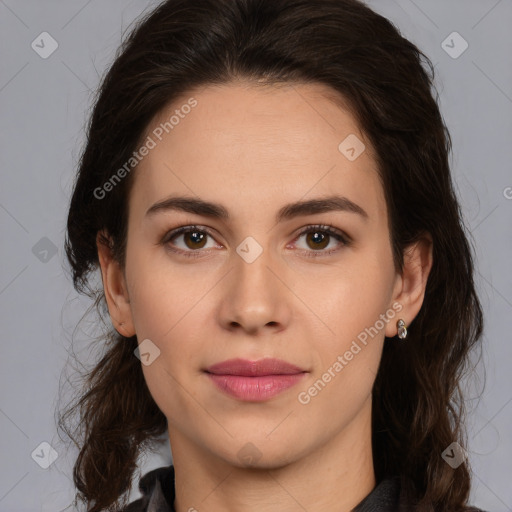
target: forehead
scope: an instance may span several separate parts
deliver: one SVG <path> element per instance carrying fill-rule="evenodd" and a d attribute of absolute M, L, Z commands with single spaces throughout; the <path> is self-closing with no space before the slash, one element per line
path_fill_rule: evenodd
<path fill-rule="evenodd" d="M 281 204 L 297 200 L 307 195 L 314 197 L 335 193 L 339 193 L 365 205 L 370 217 L 385 214 L 385 203 L 371 146 L 361 131 L 356 120 L 333 90 L 318 84 L 255 85 L 244 81 L 194 89 L 165 107 L 148 125 L 145 136 L 151 138 L 153 147 L 138 165 L 131 199 L 141 207 L 168 194 L 182 193 L 222 202 L 235 208 L 250 205 L 264 212 L 266 208 L 277 209 Z"/>

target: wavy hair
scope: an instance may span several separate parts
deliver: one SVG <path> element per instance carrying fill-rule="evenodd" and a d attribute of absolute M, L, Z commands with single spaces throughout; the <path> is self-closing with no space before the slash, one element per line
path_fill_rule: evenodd
<path fill-rule="evenodd" d="M 227 83 L 241 78 L 269 84 L 290 83 L 319 83 L 330 87 L 347 105 L 374 149 L 387 204 L 395 268 L 402 269 L 404 249 L 427 231 L 433 238 L 433 263 L 421 309 L 409 329 L 409 342 L 387 339 L 373 389 L 372 440 L 376 480 L 395 475 L 408 478 L 404 488 L 418 512 L 465 510 L 470 490 L 470 471 L 467 461 L 454 470 L 440 456 L 454 440 L 465 446 L 464 409 L 461 381 L 471 369 L 470 352 L 478 343 L 483 329 L 482 310 L 475 290 L 472 249 L 452 182 L 449 161 L 451 139 L 439 109 L 432 62 L 389 21 L 357 0 L 167 0 L 139 19 L 118 50 L 113 63 L 102 79 L 89 121 L 69 210 L 65 248 L 76 290 L 95 298 L 100 314 L 106 311 L 102 289 L 93 288 L 92 277 L 98 267 L 97 234 L 104 229 L 111 237 L 115 259 L 124 263 L 129 192 L 136 168 L 100 200 L 95 193 L 134 154 L 152 118 L 177 97 L 198 86 Z M 167 421 L 148 391 L 139 361 L 133 354 L 138 339 L 121 337 L 109 324 L 110 333 L 100 340 L 103 356 L 83 377 L 86 381 L 77 397 L 59 415 L 59 426 L 80 448 L 73 472 L 78 499 L 86 504 L 88 512 L 113 511 L 125 503 L 139 455 L 147 444 L 166 431 Z"/>

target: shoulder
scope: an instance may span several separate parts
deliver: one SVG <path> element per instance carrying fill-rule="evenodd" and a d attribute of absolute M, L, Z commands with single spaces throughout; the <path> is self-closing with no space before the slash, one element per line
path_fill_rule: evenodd
<path fill-rule="evenodd" d="M 402 474 L 401 477 L 397 477 L 396 480 L 400 488 L 399 507 L 396 509 L 400 512 L 408 512 L 418 510 L 423 508 L 418 506 L 417 497 L 417 493 L 415 485 L 412 479 Z M 487 512 L 483 510 L 469 505 L 466 505 L 456 511 L 458 512 Z M 438 506 L 431 504 L 432 510 L 440 510 Z M 443 512 L 447 510 L 444 506 L 440 509 Z M 449 509 L 453 511 L 453 508 Z"/>
<path fill-rule="evenodd" d="M 354 512 L 412 512 L 418 510 L 417 501 L 417 494 L 414 483 L 412 480 L 404 475 L 398 476 L 396 475 L 382 479 L 367 497 L 355 507 Z M 459 512 L 486 512 L 475 507 L 468 506 Z"/>
<path fill-rule="evenodd" d="M 140 478 L 138 487 L 143 496 L 127 505 L 121 512 L 174 512 L 173 508 L 174 496 L 174 467 L 171 465 L 154 469 L 146 473 Z"/>

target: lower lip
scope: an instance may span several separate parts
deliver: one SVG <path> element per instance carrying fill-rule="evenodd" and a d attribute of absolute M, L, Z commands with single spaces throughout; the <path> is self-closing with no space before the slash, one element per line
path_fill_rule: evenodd
<path fill-rule="evenodd" d="M 290 388 L 299 382 L 307 373 L 303 373 L 282 375 L 273 375 L 249 377 L 236 375 L 222 375 L 207 373 L 208 377 L 216 384 L 216 386 L 229 395 L 244 401 L 253 401 L 258 402 L 267 400 Z"/>

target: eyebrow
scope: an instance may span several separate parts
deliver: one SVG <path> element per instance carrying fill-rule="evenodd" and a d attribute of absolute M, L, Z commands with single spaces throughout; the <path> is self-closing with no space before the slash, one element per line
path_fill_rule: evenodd
<path fill-rule="evenodd" d="M 367 212 L 360 206 L 344 196 L 333 195 L 323 198 L 318 198 L 290 203 L 281 208 L 276 215 L 276 222 L 280 222 L 302 216 L 335 211 L 342 211 L 357 214 L 367 221 L 368 217 Z M 197 198 L 185 196 L 171 196 L 152 205 L 146 212 L 146 216 L 150 216 L 160 212 L 172 210 L 181 211 L 221 220 L 227 221 L 231 218 L 228 210 L 220 204 L 207 201 Z"/>

